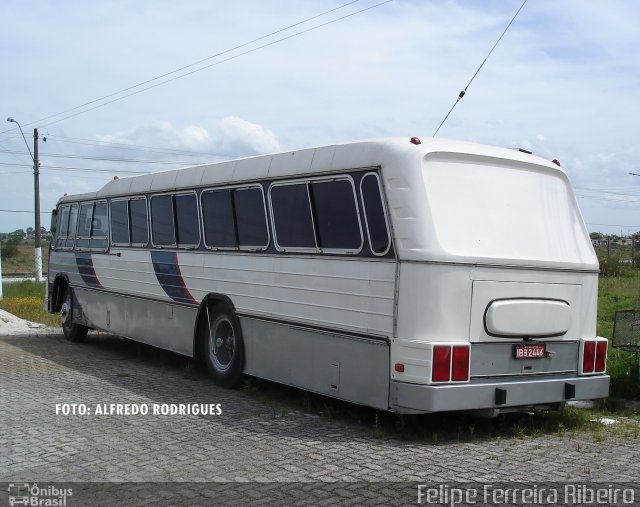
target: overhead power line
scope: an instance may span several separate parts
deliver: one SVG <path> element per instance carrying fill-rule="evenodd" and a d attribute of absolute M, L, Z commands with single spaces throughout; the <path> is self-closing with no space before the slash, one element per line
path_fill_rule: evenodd
<path fill-rule="evenodd" d="M 588 225 L 604 226 L 609 227 L 615 227 L 636 228 L 640 228 L 640 225 L 632 225 L 612 224 L 608 224 L 596 223 L 584 222 Z"/>
<path fill-rule="evenodd" d="M 300 31 L 250 49 L 226 58 L 147 86 L 146 85 L 218 57 L 227 54 L 278 34 L 353 4 L 360 0 L 353 0 L 342 5 L 257 38 L 198 61 L 163 74 L 77 106 L 23 125 L 26 126 L 37 124 L 43 127 L 80 115 L 115 102 L 171 82 L 220 64 L 240 57 L 332 24 L 389 3 L 394 0 L 385 0 L 370 6 Z M 61 118 L 42 124 L 44 121 L 61 116 Z M 2 134 L 12 131 L 12 129 L 0 132 Z M 143 86 L 145 87 L 135 91 L 131 91 Z M 86 106 L 92 106 L 85 109 Z"/>
<path fill-rule="evenodd" d="M 613 197 L 599 196 L 595 196 L 576 194 L 576 197 L 583 199 L 601 200 L 606 201 L 611 201 L 620 203 L 633 204 L 640 204 L 640 200 L 632 199 L 634 200 L 628 199 L 624 199 Z"/>
<path fill-rule="evenodd" d="M 90 172 L 97 172 L 131 174 L 149 174 L 149 171 L 138 171 L 114 169 L 96 168 L 80 168 L 76 167 L 60 166 L 42 165 L 39 167 L 54 170 L 77 171 Z M 0 166 L 33 168 L 28 164 L 22 164 L 4 163 L 0 162 Z M 27 172 L 21 172 L 18 174 L 30 174 Z"/>
<path fill-rule="evenodd" d="M 206 152 L 165 148 L 161 148 L 150 146 L 127 143 L 96 140 L 63 136 L 52 134 L 47 134 L 47 139 L 52 138 L 57 141 L 76 144 L 92 146 L 105 147 L 114 146 L 121 150 L 139 151 L 143 151 L 190 156 L 209 156 L 221 158 L 231 158 L 227 155 L 224 155 Z"/>
<path fill-rule="evenodd" d="M 39 156 L 44 157 L 63 158 L 102 161 L 125 163 L 156 164 L 181 165 L 194 165 L 193 161 L 186 162 L 184 161 L 168 161 L 156 160 L 134 159 L 103 157 L 95 157 L 80 155 L 49 153 L 41 153 Z M 27 154 L 27 152 L 19 151 L 0 150 L 0 153 L 17 154 Z M 205 162 L 198 162 L 204 165 Z"/>
<path fill-rule="evenodd" d="M 435 137 L 450 115 L 458 103 L 465 95 L 469 87 L 495 49 L 506 33 L 516 18 L 527 2 L 527 0 L 524 0 L 523 2 L 510 21 L 487 55 L 463 90 L 459 94 L 456 100 L 432 136 Z"/>
<path fill-rule="evenodd" d="M 18 210 L 4 209 L 0 209 L 0 212 L 9 213 L 35 213 L 35 211 L 31 210 Z M 40 211 L 40 213 L 51 213 L 51 211 Z"/>

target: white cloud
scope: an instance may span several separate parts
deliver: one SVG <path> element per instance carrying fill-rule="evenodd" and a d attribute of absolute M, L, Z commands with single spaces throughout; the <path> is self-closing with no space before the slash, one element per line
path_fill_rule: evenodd
<path fill-rule="evenodd" d="M 192 124 L 182 128 L 176 128 L 168 121 L 162 121 L 127 129 L 114 134 L 102 135 L 97 136 L 97 140 L 107 143 L 119 143 L 155 147 L 161 147 L 170 149 L 207 150 L 211 145 L 212 141 L 206 129 Z"/>
<path fill-rule="evenodd" d="M 145 146 L 162 146 L 166 149 L 196 151 L 205 154 L 213 154 L 225 157 L 240 157 L 281 151 L 282 147 L 273 132 L 264 126 L 243 119 L 235 116 L 229 116 L 222 119 L 210 132 L 202 126 L 190 125 L 183 127 L 177 127 L 168 121 L 163 121 L 131 128 L 112 134 L 98 136 L 98 140 L 108 143 L 118 143 Z M 177 152 L 175 155 L 167 154 L 162 155 L 163 160 L 181 156 Z M 111 150 L 117 152 L 120 147 L 114 146 Z M 158 158 L 157 153 L 153 158 Z"/>
<path fill-rule="evenodd" d="M 249 155 L 270 153 L 281 151 L 282 147 L 273 132 L 262 126 L 242 119 L 234 116 L 224 117 L 219 126 L 219 135 L 215 141 L 221 151 L 225 153 L 244 155 Z"/>

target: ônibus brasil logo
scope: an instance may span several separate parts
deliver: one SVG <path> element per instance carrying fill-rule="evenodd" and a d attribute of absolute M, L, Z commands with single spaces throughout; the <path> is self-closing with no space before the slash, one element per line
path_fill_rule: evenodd
<path fill-rule="evenodd" d="M 20 505 L 25 506 L 52 507 L 65 507 L 67 504 L 67 498 L 73 494 L 71 488 L 61 488 L 51 485 L 44 487 L 39 487 L 37 483 L 30 484 L 28 483 L 9 483 L 8 489 L 9 497 L 9 504 L 11 507 Z"/>

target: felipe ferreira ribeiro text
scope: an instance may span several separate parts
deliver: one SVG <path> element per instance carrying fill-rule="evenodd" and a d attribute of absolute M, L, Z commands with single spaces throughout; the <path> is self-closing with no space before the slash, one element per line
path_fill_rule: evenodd
<path fill-rule="evenodd" d="M 635 505 L 635 489 L 626 487 L 618 487 L 611 484 L 606 485 L 566 484 L 557 487 L 537 485 L 537 484 L 515 487 L 499 487 L 487 484 L 480 486 L 469 488 L 441 485 L 434 487 L 421 484 L 418 487 L 418 504 L 436 504 L 449 506 L 482 504 L 499 505 L 505 504 L 530 505 L 555 505 L 559 503 L 563 505 Z"/>
<path fill-rule="evenodd" d="M 91 406 L 83 403 L 57 403 L 55 406 L 56 415 L 78 415 L 83 416 L 88 415 L 111 416 L 159 415 L 176 415 L 187 416 L 192 415 L 196 416 L 201 415 L 222 415 L 222 408 L 221 404 L 206 403 L 167 403 L 161 404 L 155 403 L 151 404 L 141 403 L 104 403 L 96 404 Z"/>

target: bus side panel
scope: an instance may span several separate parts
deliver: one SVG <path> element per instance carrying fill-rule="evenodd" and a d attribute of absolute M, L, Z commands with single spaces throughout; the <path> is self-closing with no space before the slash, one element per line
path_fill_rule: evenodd
<path fill-rule="evenodd" d="M 310 327 L 325 327 L 349 333 L 390 337 L 393 331 L 393 312 L 395 277 L 395 262 L 354 257 L 344 258 L 299 257 L 279 255 L 216 253 L 181 253 L 179 257 L 181 274 L 190 293 L 196 301 L 201 301 L 210 293 L 223 294 L 231 300 L 238 314 L 304 324 Z"/>
<path fill-rule="evenodd" d="M 386 341 L 369 339 L 337 334 L 329 331 L 323 331 L 247 317 L 240 317 L 246 353 L 245 373 L 333 397 L 381 409 L 388 410 L 389 384 L 389 346 Z"/>
<path fill-rule="evenodd" d="M 94 327 L 138 341 L 193 357 L 193 328 L 197 312 L 197 308 L 150 300 L 134 297 L 124 296 L 95 290 L 76 287 L 75 293 L 84 315 Z"/>

